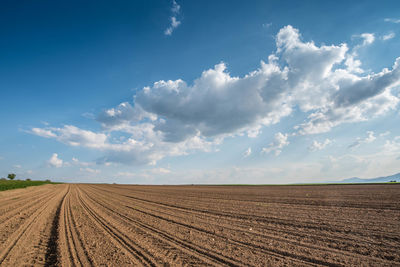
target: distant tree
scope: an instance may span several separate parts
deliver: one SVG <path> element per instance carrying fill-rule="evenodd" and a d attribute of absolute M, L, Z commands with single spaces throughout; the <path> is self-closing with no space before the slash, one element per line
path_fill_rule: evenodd
<path fill-rule="evenodd" d="M 26 181 L 31 181 L 31 179 L 29 178 L 27 178 Z"/>
<path fill-rule="evenodd" d="M 7 178 L 11 180 L 14 180 L 16 176 L 14 173 L 10 173 L 12 174 L 8 174 Z"/>
<path fill-rule="evenodd" d="M 45 182 L 51 182 L 51 180 L 47 179 L 46 178 Z"/>

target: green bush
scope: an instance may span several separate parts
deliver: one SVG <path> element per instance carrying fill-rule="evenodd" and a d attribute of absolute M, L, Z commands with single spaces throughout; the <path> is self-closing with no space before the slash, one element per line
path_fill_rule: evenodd
<path fill-rule="evenodd" d="M 9 174 L 8 175 L 8 179 L 13 180 L 15 179 L 16 175 L 13 173 Z"/>

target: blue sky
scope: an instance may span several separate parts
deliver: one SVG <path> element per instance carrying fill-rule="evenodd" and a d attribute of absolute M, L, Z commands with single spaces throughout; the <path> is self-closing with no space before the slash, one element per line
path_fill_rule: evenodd
<path fill-rule="evenodd" d="M 19 178 L 48 179 L 70 182 L 104 182 L 162 184 L 201 183 L 287 183 L 327 181 L 356 176 L 366 178 L 387 175 L 400 172 L 400 58 L 400 3 L 395 1 L 165 1 L 3 1 L 0 13 L 0 97 L 1 101 L 0 162 L 1 177 L 13 171 Z"/>

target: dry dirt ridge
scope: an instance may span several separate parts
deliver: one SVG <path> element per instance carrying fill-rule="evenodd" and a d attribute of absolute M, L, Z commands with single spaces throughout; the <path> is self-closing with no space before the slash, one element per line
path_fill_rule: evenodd
<path fill-rule="evenodd" d="M 41 186 L 0 192 L 0 266 L 40 265 L 51 266 L 131 266 L 197 266 L 201 265 L 228 266 L 400 266 L 400 185 L 270 186 L 148 186 L 72 184 Z"/>

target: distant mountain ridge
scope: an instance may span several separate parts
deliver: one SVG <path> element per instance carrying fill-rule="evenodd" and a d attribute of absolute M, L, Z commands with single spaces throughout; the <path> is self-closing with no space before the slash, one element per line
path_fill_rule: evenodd
<path fill-rule="evenodd" d="M 386 182 L 395 181 L 400 182 L 400 173 L 399 173 L 392 175 L 388 176 L 373 178 L 366 179 L 355 177 L 344 179 L 340 181 L 336 181 L 336 182 L 343 183 L 373 183 Z"/>

